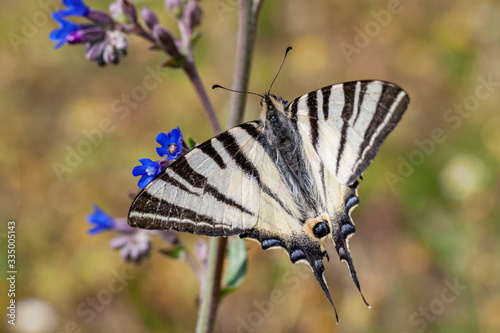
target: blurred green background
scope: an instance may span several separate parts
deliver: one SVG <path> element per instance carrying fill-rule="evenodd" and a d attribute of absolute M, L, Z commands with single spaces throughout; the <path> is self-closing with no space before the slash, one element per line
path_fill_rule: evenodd
<path fill-rule="evenodd" d="M 382 79 L 397 83 L 411 95 L 410 108 L 364 175 L 359 194 L 362 203 L 352 214 L 358 229 L 350 244 L 362 289 L 372 309 L 364 305 L 346 269 L 329 246 L 332 261 L 326 264 L 326 275 L 341 321 L 336 326 L 333 310 L 307 267 L 291 264 L 283 251 L 264 251 L 256 244 L 248 242 L 249 270 L 242 287 L 222 300 L 215 330 L 221 332 L 500 332 L 499 196 L 500 134 L 500 3 L 496 1 L 314 1 L 293 0 L 264 2 L 258 29 L 250 91 L 266 92 L 288 45 L 294 46 L 272 92 L 289 100 L 310 91 L 333 83 L 363 79 Z M 130 173 L 139 158 L 155 158 L 155 136 L 176 126 L 200 142 L 212 137 L 200 105 L 186 77 L 179 71 L 165 70 L 161 83 L 126 113 L 115 111 L 122 96 L 143 85 L 143 78 L 165 57 L 147 50 L 148 44 L 132 36 L 128 55 L 119 65 L 100 68 L 84 59 L 84 47 L 66 45 L 55 51 L 48 35 L 56 26 L 46 14 L 56 2 L 3 1 L 0 16 L 0 76 L 1 130 L 0 265 L 5 273 L 7 220 L 17 221 L 17 326 L 1 325 L 14 332 L 193 332 L 196 324 L 198 285 L 186 262 L 169 259 L 154 252 L 149 260 L 137 265 L 123 263 L 118 253 L 109 249 L 110 233 L 89 237 L 85 218 L 94 202 L 113 216 L 126 216 L 137 181 Z M 237 0 L 203 0 L 202 36 L 194 53 L 206 88 L 216 83 L 231 86 L 237 23 Z M 58 177 L 52 163 L 65 163 L 67 153 L 87 140 L 85 132 L 95 131 L 106 118 L 113 125 L 83 158 Z M 222 90 L 208 91 L 223 125 L 231 96 Z M 163 1 L 136 1 L 158 10 L 161 22 L 177 35 L 176 23 L 163 10 Z M 249 95 L 246 119 L 256 119 L 260 113 L 259 99 Z M 8 284 L 4 273 L 0 282 L 0 307 L 6 311 Z M 123 290 L 110 293 L 110 283 L 123 274 L 131 278 L 122 283 Z M 108 2 L 86 1 L 91 7 L 106 9 Z M 269 303 L 273 289 L 283 294 L 279 302 Z M 105 304 L 91 305 L 89 299 L 107 296 Z M 182 240 L 191 246 L 198 237 L 182 234 Z M 41 320 L 48 326 L 31 325 Z"/>

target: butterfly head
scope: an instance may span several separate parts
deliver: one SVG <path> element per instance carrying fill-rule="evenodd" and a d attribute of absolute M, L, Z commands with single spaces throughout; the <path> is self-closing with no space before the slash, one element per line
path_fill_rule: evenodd
<path fill-rule="evenodd" d="M 261 101 L 262 110 L 261 115 L 261 120 L 265 125 L 268 121 L 272 123 L 282 122 L 286 119 L 285 110 L 288 102 L 280 97 L 276 97 L 275 95 L 271 94 L 265 94 Z"/>

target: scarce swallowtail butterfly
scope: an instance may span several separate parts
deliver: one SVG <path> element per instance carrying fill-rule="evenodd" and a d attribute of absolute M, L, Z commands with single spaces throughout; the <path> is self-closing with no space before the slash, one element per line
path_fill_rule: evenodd
<path fill-rule="evenodd" d="M 293 263 L 302 262 L 310 266 L 315 277 L 332 305 L 332 299 L 324 277 L 323 259 L 328 257 L 324 244 L 325 238 L 331 238 L 340 259 L 346 262 L 355 285 L 361 291 L 347 242 L 356 230 L 350 215 L 359 202 L 357 195 L 358 181 L 385 139 L 400 120 L 409 103 L 409 97 L 399 86 L 388 82 L 373 80 L 334 84 L 308 93 L 288 103 L 268 93 L 262 97 L 262 109 L 259 120 L 248 122 L 230 129 L 210 139 L 179 158 L 148 184 L 135 198 L 129 211 L 128 222 L 131 226 L 148 229 L 175 230 L 203 235 L 224 237 L 234 235 L 258 241 L 263 249 L 280 248 L 285 250 Z"/>

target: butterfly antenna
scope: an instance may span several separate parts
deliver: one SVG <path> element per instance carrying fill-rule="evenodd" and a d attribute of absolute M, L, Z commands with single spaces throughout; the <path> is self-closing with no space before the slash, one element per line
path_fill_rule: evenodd
<path fill-rule="evenodd" d="M 267 94 L 269 95 L 270 93 L 270 91 L 273 85 L 281 70 L 284 64 L 286 57 L 288 53 L 292 48 L 290 45 L 286 50 L 285 53 L 282 63 L 278 71 L 271 84 Z"/>
<path fill-rule="evenodd" d="M 231 92 L 242 93 L 247 94 L 251 94 L 259 96 L 264 99 L 264 96 L 257 93 L 245 91 L 241 91 L 230 89 L 216 84 L 212 86 L 212 89 L 220 88 Z"/>

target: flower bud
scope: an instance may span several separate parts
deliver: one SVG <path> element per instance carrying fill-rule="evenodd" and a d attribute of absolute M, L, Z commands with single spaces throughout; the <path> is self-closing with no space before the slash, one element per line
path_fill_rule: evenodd
<path fill-rule="evenodd" d="M 192 31 L 195 27 L 199 25 L 201 20 L 202 12 L 199 6 L 198 5 L 196 0 L 188 0 L 188 1 L 184 8 L 183 17 L 184 24 Z"/>
<path fill-rule="evenodd" d="M 97 61 L 99 65 L 99 63 L 98 59 L 100 59 L 104 49 L 106 45 L 106 44 L 103 39 L 102 41 L 97 42 L 93 43 L 88 43 L 86 46 L 86 58 L 90 61 Z"/>
<path fill-rule="evenodd" d="M 109 5 L 109 11 L 114 19 L 118 21 L 124 21 L 128 23 L 137 23 L 137 14 L 135 5 L 128 0 L 117 0 Z"/>
<path fill-rule="evenodd" d="M 104 25 L 109 25 L 113 24 L 113 20 L 110 15 L 105 12 L 96 10 L 90 10 L 87 15 L 86 17 L 96 23 Z"/>
<path fill-rule="evenodd" d="M 182 0 L 166 0 L 165 2 L 165 6 L 168 12 L 172 13 L 174 16 L 180 18 L 182 14 L 182 9 L 183 3 L 182 5 Z"/>
<path fill-rule="evenodd" d="M 146 24 L 149 28 L 151 31 L 158 23 L 158 19 L 156 15 L 149 7 L 145 6 L 146 7 L 143 7 L 141 11 L 143 19 Z"/>
<path fill-rule="evenodd" d="M 178 58 L 182 56 L 179 50 L 176 45 L 174 38 L 168 30 L 157 24 L 154 27 L 152 31 L 153 36 L 160 47 L 170 55 L 174 58 Z"/>
<path fill-rule="evenodd" d="M 75 44 L 91 42 L 104 39 L 106 32 L 102 28 L 98 27 L 90 27 L 92 28 L 82 29 L 71 33 L 65 38 L 69 44 Z"/>

